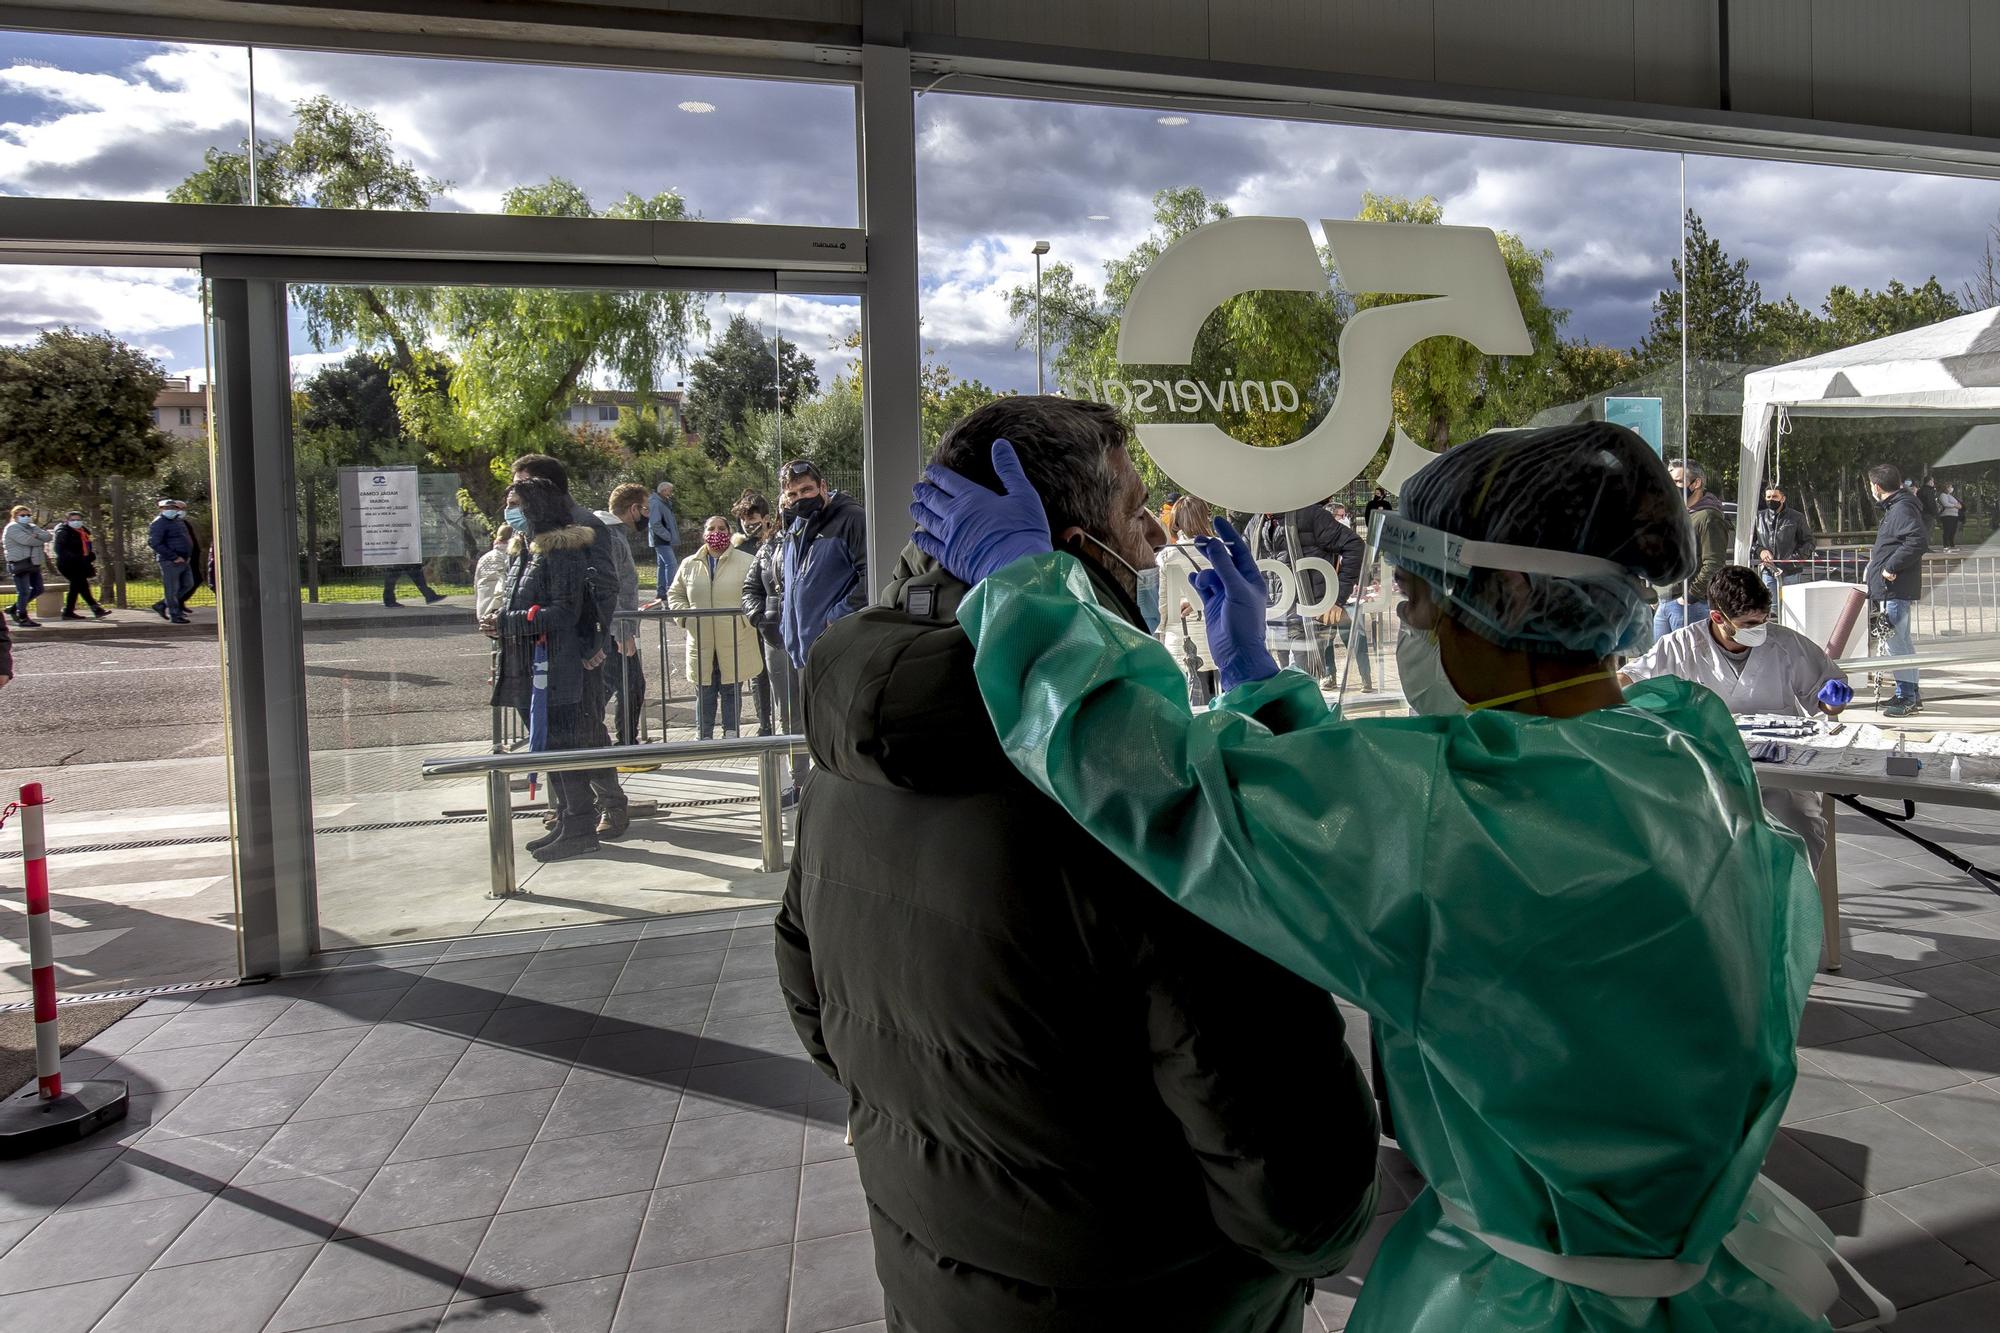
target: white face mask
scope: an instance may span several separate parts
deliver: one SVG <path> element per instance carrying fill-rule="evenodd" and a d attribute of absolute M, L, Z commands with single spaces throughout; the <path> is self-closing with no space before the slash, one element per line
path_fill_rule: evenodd
<path fill-rule="evenodd" d="M 67 520 L 67 526 L 73 529 L 82 529 L 85 525 L 84 521 L 80 519 Z"/>
<path fill-rule="evenodd" d="M 1443 666 L 1439 641 L 1434 631 L 1418 630 L 1405 626 L 1400 632 L 1396 645 L 1396 656 L 1402 693 L 1413 711 L 1421 715 L 1451 715 L 1467 712 L 1470 706 L 1456 692 Z"/>
<path fill-rule="evenodd" d="M 1754 648 L 1763 645 L 1768 638 L 1768 624 L 1761 624 L 1753 626 L 1731 627 L 1731 636 L 1741 647 Z"/>

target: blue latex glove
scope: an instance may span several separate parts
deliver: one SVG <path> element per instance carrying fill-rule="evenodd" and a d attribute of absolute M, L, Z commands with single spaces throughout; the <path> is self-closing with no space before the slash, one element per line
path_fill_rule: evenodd
<path fill-rule="evenodd" d="M 1835 679 L 1827 681 L 1818 692 L 1817 698 L 1828 710 L 1839 710 L 1849 705 L 1855 696 L 1853 690 L 1847 682 Z"/>
<path fill-rule="evenodd" d="M 1196 546 L 1212 567 L 1195 572 L 1189 579 L 1201 597 L 1210 647 L 1224 691 L 1275 675 L 1279 669 L 1265 642 L 1265 619 L 1268 597 L 1264 577 L 1243 538 L 1226 519 L 1217 518 L 1214 525 L 1220 537 L 1196 537 Z"/>
<path fill-rule="evenodd" d="M 932 465 L 914 489 L 910 513 L 918 526 L 912 541 L 956 576 L 973 585 L 1019 559 L 1053 550 L 1053 542 L 1041 499 L 1024 472 L 1010 442 L 998 438 L 992 446 L 992 464 L 1005 491 L 1001 495 L 946 468 Z"/>

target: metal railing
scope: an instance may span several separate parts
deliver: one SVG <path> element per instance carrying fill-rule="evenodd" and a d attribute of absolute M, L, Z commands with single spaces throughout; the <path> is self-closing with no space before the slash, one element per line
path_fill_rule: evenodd
<path fill-rule="evenodd" d="M 782 777 L 786 758 L 805 749 L 805 739 L 797 734 L 707 741 L 667 742 L 583 749 L 427 758 L 421 763 L 424 780 L 443 780 L 481 774 L 485 779 L 491 885 L 489 896 L 502 899 L 516 894 L 511 775 L 610 768 L 638 764 L 659 765 L 755 758 L 758 762 L 758 798 L 762 870 L 772 872 L 786 868 L 782 822 Z"/>

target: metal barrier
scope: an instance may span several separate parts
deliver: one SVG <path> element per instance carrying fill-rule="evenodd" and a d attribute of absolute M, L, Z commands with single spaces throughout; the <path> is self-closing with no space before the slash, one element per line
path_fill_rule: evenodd
<path fill-rule="evenodd" d="M 428 781 L 479 775 L 485 776 L 492 898 L 506 898 L 516 893 L 512 801 L 508 778 L 517 773 L 568 771 L 646 764 L 705 762 L 754 757 L 758 762 L 758 794 L 762 869 L 769 872 L 785 869 L 781 799 L 783 766 L 788 755 L 804 751 L 805 739 L 797 734 L 708 741 L 670 742 L 570 750 L 441 757 L 423 760 L 421 774 Z"/>

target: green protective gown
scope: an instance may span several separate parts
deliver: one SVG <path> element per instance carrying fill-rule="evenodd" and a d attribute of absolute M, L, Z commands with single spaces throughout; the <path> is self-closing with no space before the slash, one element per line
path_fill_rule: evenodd
<path fill-rule="evenodd" d="M 1184 682 L 1164 647 L 1095 607 L 1083 569 L 1067 554 L 1025 559 L 981 583 L 959 615 L 975 642 L 978 683 L 1010 758 L 1093 834 L 1179 904 L 1371 1014 L 1404 1147 L 1431 1185 L 1384 1241 L 1349 1327 L 1364 1333 L 1508 1330 L 1786 1330 L 1825 1328 L 1719 1247 L 1740 1216 L 1795 1081 L 1795 1034 L 1821 949 L 1819 900 L 1796 844 L 1767 823 L 1734 721 L 1713 694 L 1675 679 L 1641 683 L 1624 706 L 1560 720 L 1496 710 L 1461 716 L 1342 721 L 1305 676 L 1291 671 L 1232 691 L 1210 712 L 1191 714 Z M 1549 1278 L 1500 1255 L 1441 1216 L 1440 1194 L 1481 1232 L 1563 1255 L 1671 1258 L 1711 1267 L 1694 1287 L 1670 1299 L 1618 1298 Z"/>

